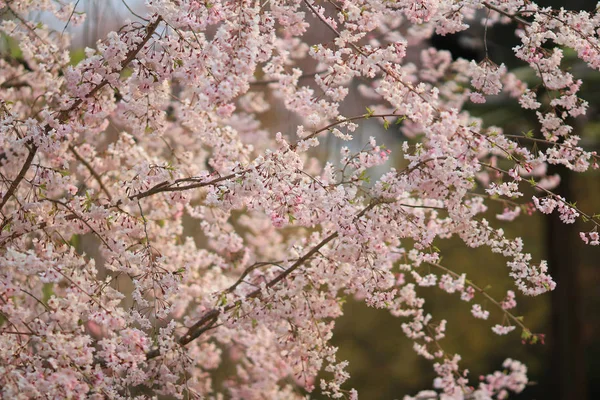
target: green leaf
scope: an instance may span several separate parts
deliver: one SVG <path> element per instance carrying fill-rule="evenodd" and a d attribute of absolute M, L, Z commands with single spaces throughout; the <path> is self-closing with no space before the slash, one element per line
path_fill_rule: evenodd
<path fill-rule="evenodd" d="M 93 203 L 93 200 L 90 195 L 88 191 L 86 191 L 85 194 L 86 199 L 83 204 L 84 209 L 85 211 L 89 211 Z"/>
<path fill-rule="evenodd" d="M 532 335 L 531 340 L 530 338 L 530 343 L 532 344 L 536 344 L 538 341 L 538 336 L 536 335 Z"/>
<path fill-rule="evenodd" d="M 370 182 L 370 178 L 367 174 L 366 170 L 363 170 L 360 175 L 359 174 L 358 180 L 364 181 L 364 182 L 368 183 Z"/>

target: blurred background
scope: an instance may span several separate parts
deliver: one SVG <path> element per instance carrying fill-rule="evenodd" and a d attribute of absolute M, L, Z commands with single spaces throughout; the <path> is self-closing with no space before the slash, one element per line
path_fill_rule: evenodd
<path fill-rule="evenodd" d="M 435 288 L 420 288 L 420 294 L 426 299 L 427 309 L 435 318 L 448 320 L 448 337 L 441 342 L 446 350 L 463 354 L 462 367 L 469 367 L 471 379 L 498 369 L 505 358 L 510 357 L 527 363 L 532 384 L 518 399 L 584 400 L 600 398 L 600 248 L 584 245 L 577 234 L 591 226 L 562 224 L 554 215 L 522 215 L 513 223 L 496 222 L 494 215 L 502 212 L 501 205 L 491 204 L 487 218 L 506 231 L 508 237 L 521 236 L 535 260 L 547 259 L 558 288 L 552 293 L 534 298 L 519 297 L 516 311 L 533 333 L 545 333 L 545 344 L 523 345 L 518 331 L 503 337 L 493 334 L 489 328 L 500 321 L 499 313 L 489 306 L 491 317 L 487 322 L 473 318 L 470 312 L 471 304 L 463 302 L 455 295 L 446 294 Z M 338 320 L 333 341 L 339 348 L 339 358 L 350 361 L 349 371 L 352 377 L 349 385 L 358 389 L 362 399 L 398 399 L 430 387 L 435 376 L 430 362 L 418 356 L 401 330 L 402 319 L 396 319 L 383 310 L 370 309 L 358 302 L 348 301 L 343 317 Z M 481 287 L 487 287 L 495 298 L 501 299 L 509 288 L 514 289 L 504 259 L 486 249 L 467 249 L 459 239 L 436 242 L 444 257 L 444 264 L 456 272 L 465 274 Z M 126 19 L 137 20 L 135 13 L 144 14 L 143 1 L 133 0 L 79 0 L 77 9 L 89 15 L 82 27 L 66 27 L 72 34 L 74 59 L 109 31 L 118 29 Z M 575 76 L 584 80 L 581 96 L 591 104 L 587 115 L 572 121 L 586 148 L 600 151 L 600 72 L 588 69 L 567 51 L 567 61 Z M 351 145 L 329 136 L 315 156 L 323 160 L 338 158 L 340 146 L 347 145 L 359 150 L 373 135 L 393 152 L 387 167 L 403 168 L 400 146 L 405 139 L 396 125 L 386 131 L 378 121 L 369 120 L 362 122 Z M 502 126 L 507 134 L 538 130 L 534 112 L 520 109 L 517 102 L 497 95 L 484 105 L 469 105 L 469 111 L 484 118 L 486 125 Z M 561 167 L 550 169 L 562 177 L 557 192 L 590 213 L 600 212 L 600 172 L 572 173 Z M 512 26 L 499 26 L 488 29 L 487 38 L 490 58 L 497 64 L 504 63 L 522 79 L 536 85 L 535 76 L 512 55 L 511 48 L 519 43 Z M 453 56 L 481 61 L 483 57 L 483 27 L 474 25 L 470 30 L 458 35 L 431 38 L 432 46 L 451 51 Z M 262 123 L 272 131 L 293 134 L 298 120 L 280 105 L 261 116 Z M 367 103 L 357 98 L 357 81 L 342 106 L 342 114 L 349 116 L 364 114 Z M 591 11 L 597 6 L 593 1 L 573 0 L 567 3 L 556 0 L 543 0 L 539 5 Z M 306 40 L 310 43 L 326 40 L 330 33 L 314 20 Z M 0 53 L 14 52 L 14 46 L 3 36 L 0 40 Z M 61 31 L 64 27 L 47 15 L 35 15 Z M 418 48 L 407 57 L 417 57 Z M 312 64 L 307 63 L 306 72 L 310 72 Z M 252 90 L 266 90 L 263 85 Z M 476 299 L 486 309 L 486 303 Z"/>

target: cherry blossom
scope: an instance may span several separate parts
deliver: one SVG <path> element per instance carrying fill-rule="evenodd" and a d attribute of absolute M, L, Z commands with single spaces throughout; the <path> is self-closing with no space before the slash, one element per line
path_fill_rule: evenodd
<path fill-rule="evenodd" d="M 500 226 L 523 214 L 557 212 L 563 223 L 586 222 L 581 241 L 597 246 L 599 218 L 552 192 L 561 179 L 545 172 L 551 163 L 579 172 L 598 167 L 598 155 L 580 146 L 581 138 L 573 133 L 572 119 L 585 114 L 589 104 L 579 96 L 582 81 L 564 63 L 566 48 L 573 49 L 582 63 L 600 70 L 600 14 L 543 8 L 530 1 L 415 1 L 347 0 L 326 3 L 309 0 L 232 1 L 148 0 L 146 11 L 107 34 L 74 63 L 68 30 L 61 32 L 34 18 L 44 12 L 71 26 L 85 21 L 77 2 L 0 0 L 0 32 L 19 47 L 19 60 L 0 58 L 0 396 L 7 398 L 174 398 L 299 399 L 316 390 L 332 398 L 358 398 L 346 361 L 339 358 L 332 340 L 336 320 L 343 315 L 345 298 L 350 297 L 402 319 L 402 330 L 416 352 L 430 361 L 437 376 L 432 387 L 406 399 L 501 399 L 524 390 L 528 381 L 526 366 L 508 358 L 502 368 L 474 383 L 457 355 L 444 350 L 443 338 L 452 334 L 452 324 L 431 314 L 422 294 L 423 286 L 468 301 L 474 318 L 489 320 L 498 336 L 519 329 L 525 342 L 540 341 L 514 313 L 519 295 L 540 295 L 556 288 L 546 261 L 533 258 L 522 239 L 508 236 Z M 498 60 L 454 60 L 449 52 L 428 47 L 432 34 L 451 35 L 477 25 L 484 14 L 486 25 L 511 24 L 521 43 L 513 51 L 540 83 L 531 88 Z M 456 265 L 445 265 L 437 242 L 457 236 L 469 248 L 483 247 L 502 256 L 514 287 L 506 288 L 506 298 L 496 300 Z M 507 132 L 469 113 L 466 104 L 487 102 L 490 96 L 502 96 L 529 111 L 538 124 L 535 133 Z M 382 130 L 400 129 L 407 139 L 395 152 L 373 133 L 361 148 L 358 135 L 369 119 L 383 125 Z M 316 158 L 328 135 L 345 141 L 336 157 Z M 279 114 L 289 115 L 289 129 L 274 130 L 265 120 Z M 221 388 L 214 384 L 215 371 L 225 364 L 234 366 Z M 365 105 L 365 112 L 344 116 L 348 100 Z M 488 208 L 499 201 L 503 211 L 491 223 Z M 390 168 L 391 160 L 402 160 L 402 168 Z M 525 144 L 544 143 L 543 150 Z M 537 194 L 528 199 L 528 186 Z"/>

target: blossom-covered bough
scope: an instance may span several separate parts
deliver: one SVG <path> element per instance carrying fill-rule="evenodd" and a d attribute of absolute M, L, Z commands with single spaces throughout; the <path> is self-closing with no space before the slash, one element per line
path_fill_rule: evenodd
<path fill-rule="evenodd" d="M 405 319 L 403 329 L 419 354 L 432 360 L 437 376 L 433 390 L 418 393 L 417 399 L 491 399 L 522 391 L 528 382 L 524 364 L 508 359 L 501 369 L 472 386 L 458 356 L 443 350 L 446 322 L 430 315 L 417 287 L 436 286 L 468 302 L 479 298 L 495 310 L 472 304 L 473 317 L 502 321 L 492 328 L 499 335 L 518 329 L 526 341 L 540 341 L 513 312 L 517 294 L 539 295 L 556 287 L 544 261 L 532 260 L 520 238 L 509 238 L 483 216 L 490 201 L 508 205 L 500 220 L 511 220 L 532 207 L 521 191 L 535 186 L 534 208 L 544 213 L 557 212 L 566 224 L 582 219 L 590 229 L 580 234 L 584 243 L 599 245 L 598 218 L 551 192 L 558 179 L 546 175 L 547 164 L 560 164 L 576 172 L 598 167 L 596 154 L 583 149 L 567 120 L 585 113 L 588 104 L 577 95 L 582 82 L 561 66 L 565 47 L 594 69 L 600 69 L 600 14 L 542 8 L 527 0 L 462 1 L 304 0 L 147 0 L 147 13 L 108 35 L 77 64 L 70 60 L 69 35 L 33 20 L 38 11 L 51 12 L 66 24 L 75 25 L 84 19 L 74 2 L 43 0 L 0 0 L 1 32 L 19 46 L 19 59 L 5 53 L 0 60 L 0 387 L 1 398 L 144 398 L 163 394 L 189 398 L 278 399 L 303 398 L 307 391 L 318 390 L 334 398 L 358 397 L 331 341 L 335 319 L 343 314 L 343 297 L 350 295 Z M 449 53 L 425 46 L 432 34 L 453 35 L 480 21 L 486 24 L 513 24 L 521 41 L 514 54 L 534 71 L 541 83 L 533 89 L 487 56 L 481 63 L 452 59 Z M 458 269 L 443 263 L 433 241 L 458 235 L 468 247 L 484 246 L 503 255 L 516 288 L 507 288 L 506 299 L 495 299 Z M 326 134 L 350 141 L 358 124 L 369 118 L 381 121 L 386 129 L 395 122 L 415 144 L 404 143 L 401 153 L 408 167 L 386 172 L 375 182 L 368 182 L 369 169 L 386 163 L 391 152 L 373 139 L 358 153 L 342 147 L 340 163 L 321 164 L 311 153 Z M 539 135 L 506 132 L 470 115 L 463 106 L 504 92 L 539 119 Z M 259 120 L 275 103 L 302 120 L 292 135 L 269 132 Z M 364 115 L 342 116 L 339 107 L 358 78 L 360 97 L 371 104 Z M 212 373 L 224 363 L 236 366 L 224 385 L 212 385 Z M 184 231 L 183 219 L 193 219 L 203 233 L 198 243 Z M 311 26 L 330 33 L 320 43 L 305 38 Z M 404 60 L 409 51 L 421 53 L 416 63 Z M 85 237 L 89 255 L 76 244 Z"/>

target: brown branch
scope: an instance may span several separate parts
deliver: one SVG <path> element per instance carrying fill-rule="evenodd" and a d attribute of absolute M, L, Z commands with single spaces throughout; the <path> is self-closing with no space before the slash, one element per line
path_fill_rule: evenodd
<path fill-rule="evenodd" d="M 483 2 L 482 5 L 489 9 L 497 12 L 513 20 L 521 23 L 527 26 L 531 26 L 531 23 L 516 15 L 511 14 L 487 2 Z"/>
<path fill-rule="evenodd" d="M 386 114 L 367 114 L 369 113 L 347 118 L 332 123 L 324 127 L 319 129 L 308 136 L 302 139 L 302 141 L 310 139 L 318 135 L 318 134 L 328 130 L 336 126 L 344 123 L 362 119 L 377 118 L 393 117 L 402 118 L 406 118 L 406 115 L 400 115 L 392 113 Z M 289 147 L 294 150 L 298 145 L 297 143 Z"/>
<path fill-rule="evenodd" d="M 205 332 L 213 328 L 222 313 L 230 311 L 240 305 L 241 301 L 239 300 L 221 310 L 214 308 L 205 313 L 196 323 L 189 327 L 186 333 L 178 341 L 181 346 L 185 346 L 200 336 Z M 339 233 L 335 232 L 328 236 L 297 260 L 289 267 L 266 284 L 266 288 L 271 288 L 285 279 L 302 265 L 316 254 L 327 244 L 337 237 Z M 361 211 L 354 217 L 354 220 L 359 219 L 372 209 L 380 204 L 392 202 L 396 200 L 374 199 Z M 245 297 L 246 300 L 261 297 L 263 289 L 256 289 Z M 146 359 L 151 359 L 160 356 L 160 349 L 154 349 L 146 354 Z"/>
<path fill-rule="evenodd" d="M 198 182 L 199 178 L 190 177 L 177 179 L 172 182 L 166 181 L 157 184 L 148 190 L 129 196 L 129 200 L 137 200 L 160 193 L 171 192 L 175 192 L 204 187 L 213 185 L 220 182 L 241 176 L 251 171 L 251 167 L 247 169 L 214 179 L 210 181 Z M 369 113 L 347 118 L 332 123 L 315 131 L 308 136 L 299 140 L 294 144 L 290 146 L 289 150 L 295 150 L 300 142 L 314 137 L 321 133 L 341 124 L 357 120 L 373 118 L 380 118 L 391 117 L 404 118 L 406 116 L 392 113 L 386 114 L 367 114 Z M 183 186 L 175 186 L 183 183 L 189 182 L 197 182 Z M 259 168 L 262 164 L 258 164 L 255 168 Z"/>
<path fill-rule="evenodd" d="M 283 261 L 275 261 L 273 262 L 257 262 L 251 265 L 244 270 L 242 274 L 234 284 L 224 291 L 224 293 L 232 293 L 244 280 L 251 272 L 258 268 L 271 265 L 274 266 L 278 266 L 281 268 L 279 264 L 283 263 Z"/>
<path fill-rule="evenodd" d="M 4 206 L 7 202 L 9 198 L 13 195 L 21 181 L 22 181 L 26 174 L 29 169 L 38 149 L 38 146 L 32 144 L 32 146 L 29 151 L 27 158 L 24 163 L 16 178 L 12 182 L 8 190 L 2 198 L 0 202 L 0 212 Z"/>
<path fill-rule="evenodd" d="M 213 185 L 217 183 L 243 175 L 252 170 L 248 168 L 242 171 L 237 172 L 208 181 L 195 183 L 183 186 L 175 186 L 179 184 L 197 181 L 199 178 L 183 178 L 175 180 L 172 182 L 165 181 L 157 184 L 153 187 L 145 191 L 129 196 L 129 200 L 138 200 L 158 193 L 183 191 L 191 189 L 199 188 Z M 347 118 L 343 120 L 337 121 L 315 131 L 308 136 L 300 140 L 301 141 L 315 137 L 320 133 L 328 130 L 335 126 L 339 125 L 343 123 L 362 119 L 375 118 L 396 117 L 400 118 L 404 117 L 403 115 L 393 114 L 374 114 L 372 115 L 366 114 Z M 290 146 L 290 149 L 293 150 L 298 146 L 298 142 Z"/>
<path fill-rule="evenodd" d="M 209 311 L 198 321 L 187 329 L 189 330 L 178 341 L 181 346 L 185 346 L 200 336 L 205 332 L 213 328 L 222 312 L 227 312 L 242 304 L 238 301 L 233 304 L 226 307 L 222 311 L 216 308 Z M 267 283 L 266 287 L 271 288 L 283 280 L 304 263 L 318 252 L 325 245 L 338 236 L 336 231 L 324 239 L 298 260 L 283 272 Z M 248 294 L 245 299 L 260 297 L 262 292 L 260 288 Z M 155 349 L 147 353 L 147 359 L 151 359 L 160 355 L 160 349 Z"/>
<path fill-rule="evenodd" d="M 112 197 L 110 193 L 106 187 L 103 183 L 100 175 L 95 170 L 90 163 L 85 160 L 76 150 L 74 146 L 70 145 L 68 147 L 78 161 L 80 161 L 88 170 L 98 183 L 101 189 L 107 196 L 109 201 L 112 201 Z"/>
<path fill-rule="evenodd" d="M 256 87 L 269 85 L 270 84 L 279 83 L 279 79 L 271 79 L 267 80 L 262 80 L 251 82 L 249 83 L 251 87 Z M 319 71 L 311 73 L 305 73 L 299 76 L 298 79 L 303 79 L 315 77 L 317 75 L 319 75 L 324 74 L 328 72 L 327 70 L 323 71 Z"/>
<path fill-rule="evenodd" d="M 10 80 L 8 80 L 0 84 L 0 88 L 3 89 L 20 88 L 25 87 L 29 87 L 31 86 L 27 83 L 23 82 L 16 82 L 13 84 L 9 83 Z"/>
<path fill-rule="evenodd" d="M 198 178 L 183 178 L 175 180 L 170 183 L 168 181 L 162 182 L 158 184 L 146 191 L 128 197 L 131 200 L 138 200 L 162 192 L 172 192 L 183 191 L 191 189 L 204 187 L 216 184 L 216 183 L 237 177 L 238 175 L 242 175 L 250 171 L 250 168 L 242 171 L 234 173 L 211 180 L 212 181 L 199 182 L 183 186 L 173 186 L 182 183 L 198 181 Z"/>

